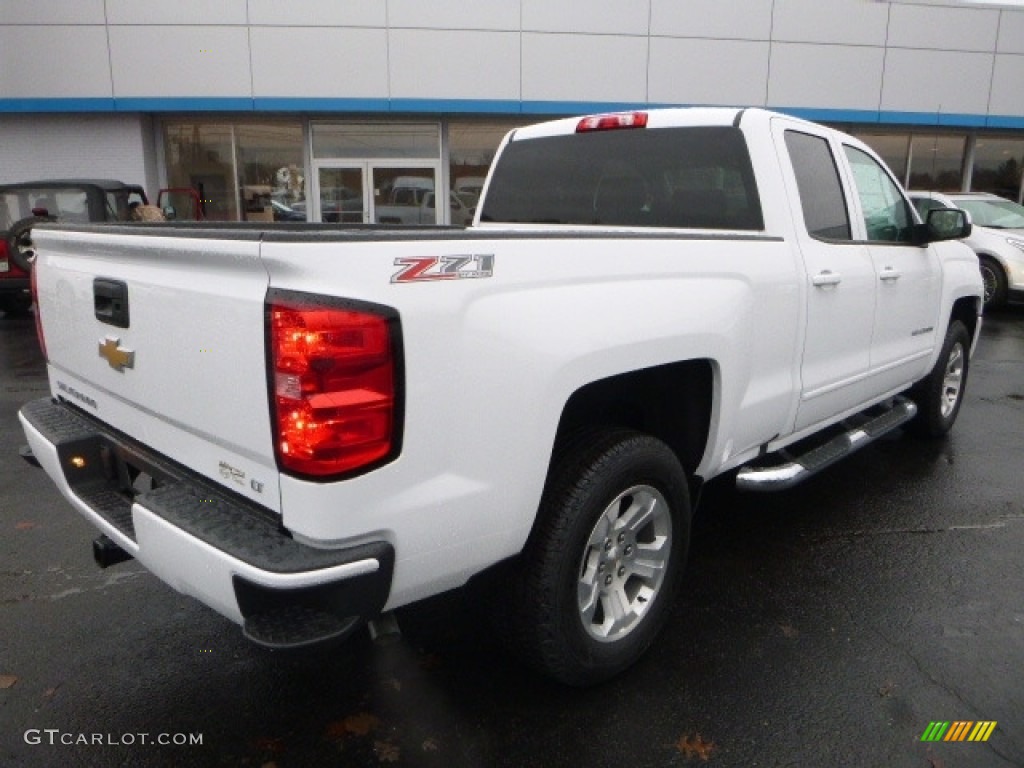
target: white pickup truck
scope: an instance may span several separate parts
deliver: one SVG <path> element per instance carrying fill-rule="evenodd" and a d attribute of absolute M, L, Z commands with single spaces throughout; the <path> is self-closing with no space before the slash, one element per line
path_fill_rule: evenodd
<path fill-rule="evenodd" d="M 340 638 L 385 611 L 473 582 L 491 589 L 502 636 L 530 662 L 565 683 L 582 685 L 608 678 L 638 659 L 665 621 L 685 567 L 692 510 L 703 482 L 734 469 L 739 487 L 753 492 L 787 488 L 900 425 L 932 437 L 950 430 L 961 404 L 984 295 L 976 256 L 959 241 L 971 228 L 961 210 L 933 210 L 922 223 L 887 169 L 865 144 L 828 128 L 758 109 L 678 109 L 563 119 L 510 132 L 491 168 L 473 226 L 463 229 L 316 226 L 52 225 L 37 230 L 34 277 L 40 338 L 48 363 L 51 397 L 26 404 L 20 416 L 34 457 L 72 505 L 103 533 L 93 546 L 100 565 L 133 556 L 163 580 L 237 622 L 254 642 L 280 649 Z"/>

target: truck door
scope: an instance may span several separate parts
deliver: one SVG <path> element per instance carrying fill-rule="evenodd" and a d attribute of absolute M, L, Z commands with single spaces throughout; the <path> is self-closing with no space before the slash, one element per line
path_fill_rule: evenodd
<path fill-rule="evenodd" d="M 780 157 L 798 243 L 805 270 L 806 331 L 800 368 L 801 392 L 794 429 L 799 431 L 833 415 L 855 408 L 867 397 L 871 341 L 874 320 L 875 272 L 867 245 L 853 240 L 849 203 L 845 195 L 837 155 L 839 149 L 825 132 L 817 133 L 811 125 L 778 119 L 773 120 L 773 132 Z"/>
<path fill-rule="evenodd" d="M 887 391 L 923 375 L 921 368 L 939 338 L 936 327 L 941 288 L 940 264 L 935 249 L 912 244 L 915 220 L 910 205 L 883 165 L 862 149 L 844 143 L 843 148 L 856 189 L 860 214 L 854 229 L 864 228 L 859 237 L 867 241 L 876 279 L 876 300 L 870 359 L 873 385 L 878 392 Z"/>

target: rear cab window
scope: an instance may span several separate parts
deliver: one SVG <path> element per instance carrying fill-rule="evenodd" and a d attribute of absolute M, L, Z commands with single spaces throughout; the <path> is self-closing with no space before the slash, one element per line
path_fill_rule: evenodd
<path fill-rule="evenodd" d="M 704 126 L 610 131 L 509 141 L 499 158 L 480 217 L 482 222 L 684 228 L 753 231 L 764 230 L 763 216 L 749 153 L 742 131 L 732 126 Z"/>

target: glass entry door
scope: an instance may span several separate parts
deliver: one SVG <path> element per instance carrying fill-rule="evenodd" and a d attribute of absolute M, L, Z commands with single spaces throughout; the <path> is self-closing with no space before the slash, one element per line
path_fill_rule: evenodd
<path fill-rule="evenodd" d="M 439 169 L 436 164 L 393 164 L 368 162 L 339 165 L 323 163 L 317 165 L 315 198 L 316 206 L 311 220 L 318 222 L 349 224 L 373 223 L 414 226 L 444 224 L 444 210 L 439 210 L 436 203 Z"/>
<path fill-rule="evenodd" d="M 376 223 L 413 226 L 442 224 L 436 203 L 437 169 L 433 167 L 416 166 L 412 167 L 399 167 L 370 165 L 369 170 L 372 181 L 372 221 Z"/>
<path fill-rule="evenodd" d="M 320 166 L 316 175 L 317 187 L 315 194 L 318 209 L 313 212 L 313 220 L 317 222 L 359 224 L 367 222 L 366 191 L 364 187 L 365 169 L 363 165 L 338 167 L 334 166 Z"/>

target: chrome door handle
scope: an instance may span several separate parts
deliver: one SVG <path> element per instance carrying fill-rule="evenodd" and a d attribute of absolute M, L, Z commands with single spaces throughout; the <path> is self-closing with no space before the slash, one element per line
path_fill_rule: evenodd
<path fill-rule="evenodd" d="M 830 270 L 823 270 L 823 271 L 812 277 L 812 284 L 819 287 L 823 287 L 836 285 L 840 283 L 842 279 L 840 273 L 835 273 Z"/>
<path fill-rule="evenodd" d="M 879 278 L 883 281 L 896 281 L 901 277 L 902 273 L 898 270 L 892 267 L 885 267 L 880 271 Z"/>

